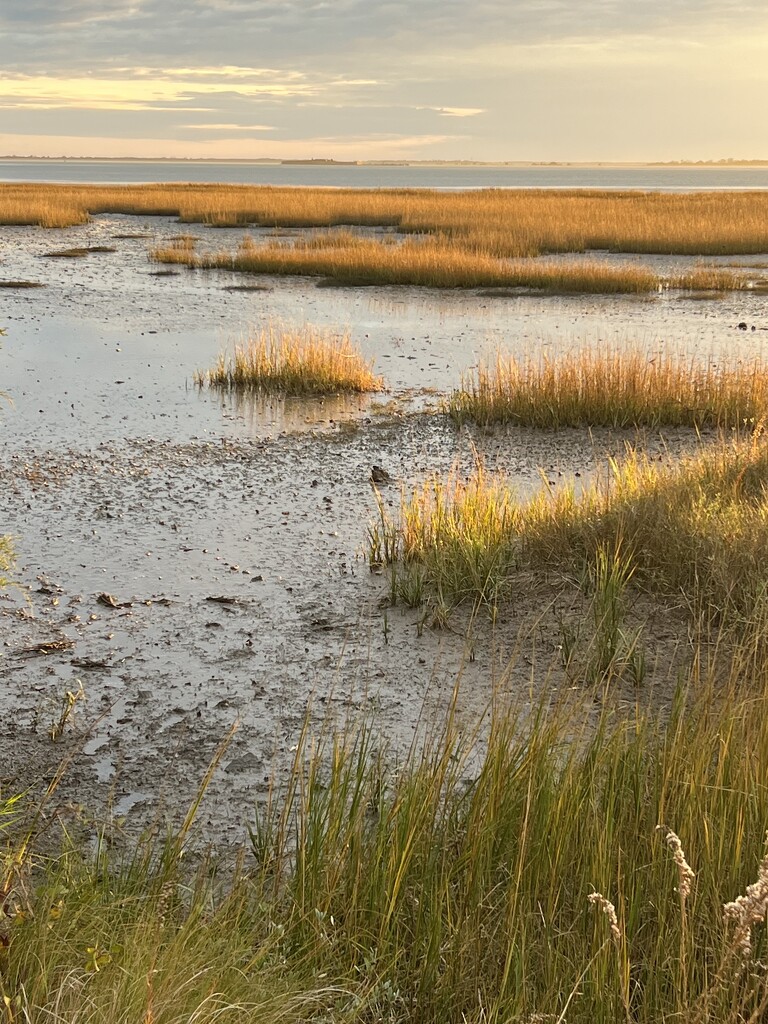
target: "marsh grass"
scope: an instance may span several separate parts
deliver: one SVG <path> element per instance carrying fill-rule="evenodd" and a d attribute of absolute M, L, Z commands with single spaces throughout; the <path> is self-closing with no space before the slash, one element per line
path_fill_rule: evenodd
<path fill-rule="evenodd" d="M 311 395 L 344 392 L 372 392 L 384 390 L 383 379 L 372 372 L 372 364 L 364 359 L 348 334 L 335 335 L 309 325 L 292 330 L 270 325 L 245 343 L 236 346 L 233 355 L 222 353 L 213 369 L 196 373 L 195 381 L 198 385 L 232 390 L 276 392 L 286 395 Z"/>
<path fill-rule="evenodd" d="M 745 696 L 736 677 L 721 700 L 681 693 L 663 717 L 637 712 L 624 718 L 607 711 L 591 723 L 574 702 L 516 710 L 498 696 L 485 722 L 469 729 L 451 708 L 396 767 L 367 724 L 350 722 L 337 733 L 300 735 L 292 771 L 254 816 L 248 860 L 217 876 L 215 859 L 204 855 L 196 871 L 181 854 L 190 842 L 189 825 L 164 841 L 143 840 L 119 856 L 105 834 L 92 854 L 70 841 L 58 857 L 43 857 L 32 844 L 4 875 L 0 990 L 5 1024 L 63 1019 L 76 1024 L 286 1021 L 483 1024 L 540 1019 L 602 1024 L 628 1019 L 641 1024 L 669 1020 L 743 1023 L 765 1004 L 763 909 L 750 921 L 750 955 L 741 956 L 740 925 L 724 917 L 723 904 L 733 902 L 758 873 L 768 812 L 768 705 L 763 689 Z M 694 873 L 681 900 L 681 867 L 668 837 L 673 825 Z M 0 813 L 17 814 L 17 807 L 0 798 Z"/>
<path fill-rule="evenodd" d="M 9 575 L 15 566 L 15 552 L 12 539 L 9 535 L 0 535 L 0 589 L 8 585 L 9 581 Z"/>
<path fill-rule="evenodd" d="M 248 236 L 236 251 L 201 254 L 174 245 L 152 250 L 151 258 L 162 263 L 181 263 L 197 269 L 216 269 L 258 274 L 319 276 L 326 282 L 347 285 L 404 285 L 453 288 L 504 286 L 557 292 L 626 293 L 651 292 L 659 287 L 661 281 L 653 272 L 641 267 L 616 267 L 594 261 L 567 264 L 529 261 L 504 262 L 492 256 L 471 252 L 445 240 L 407 240 L 399 244 L 389 239 L 370 239 L 343 233 L 335 233 L 289 243 L 273 242 L 257 246 Z"/>
<path fill-rule="evenodd" d="M 705 192 L 686 194 L 575 190 L 480 190 L 454 193 L 425 190 L 373 190 L 177 184 L 103 187 L 32 184 L 0 184 L 0 224 L 39 224 L 50 227 L 84 223 L 92 213 L 120 213 L 147 216 L 174 216 L 186 223 L 205 223 L 216 226 L 257 226 L 277 228 L 324 228 L 342 225 L 390 228 L 406 233 L 443 236 L 472 251 L 503 258 L 518 258 L 548 253 L 593 250 L 694 255 L 755 254 L 768 252 L 768 192 Z"/>
<path fill-rule="evenodd" d="M 480 466 L 468 479 L 435 477 L 402 499 L 397 516 L 380 504 L 380 519 L 370 528 L 369 553 L 372 564 L 393 564 L 400 580 L 417 570 L 424 586 L 443 605 L 469 600 L 492 608 L 513 596 L 520 571 L 554 571 L 580 579 L 603 549 L 632 564 L 632 583 L 661 598 L 680 602 L 694 623 L 725 624 L 737 634 L 748 634 L 757 656 L 766 657 L 768 594 L 763 571 L 768 555 L 768 442 L 761 428 L 753 436 L 715 443 L 673 463 L 653 461 L 631 448 L 623 461 L 610 461 L 608 473 L 577 492 L 575 485 L 545 489 L 528 501 L 517 500 L 504 476 L 488 476 Z"/>
<path fill-rule="evenodd" d="M 586 349 L 553 358 L 520 359 L 498 353 L 493 361 L 486 362 L 464 377 L 462 385 L 447 401 L 446 409 L 457 422 L 471 420 L 487 426 L 496 423 L 512 423 L 552 429 L 571 426 L 680 426 L 737 428 L 768 415 L 768 367 L 762 361 L 742 362 L 727 359 L 703 362 L 673 354 L 647 353 L 632 349 L 600 350 Z"/>

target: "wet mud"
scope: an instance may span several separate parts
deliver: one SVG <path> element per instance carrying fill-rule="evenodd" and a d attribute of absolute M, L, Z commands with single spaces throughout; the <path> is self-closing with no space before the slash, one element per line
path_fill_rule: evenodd
<path fill-rule="evenodd" d="M 4 292 L 1 311 L 0 386 L 12 401 L 0 412 L 0 531 L 16 537 L 18 583 L 0 594 L 0 784 L 17 789 L 46 782 L 69 755 L 59 798 L 137 829 L 184 813 L 218 745 L 235 721 L 239 726 L 202 807 L 201 825 L 220 844 L 239 842 L 256 805 L 287 771 L 307 715 L 314 727 L 367 718 L 400 757 L 425 725 L 449 706 L 459 677 L 458 714 L 470 727 L 487 706 L 495 687 L 532 701 L 562 687 L 559 625 L 570 611 L 533 586 L 524 586 L 496 622 L 457 612 L 448 629 L 432 629 L 422 611 L 389 606 L 387 577 L 370 572 L 365 553 L 367 525 L 378 515 L 371 467 L 382 466 L 393 480 L 378 491 L 387 505 L 435 471 L 469 471 L 477 457 L 509 474 L 522 494 L 593 474 L 608 452 L 620 453 L 634 434 L 459 429 L 429 410 L 483 354 L 500 344 L 519 353 L 603 343 L 674 346 L 696 358 L 753 357 L 768 334 L 768 295 L 732 295 L 686 303 L 672 295 L 632 298 L 501 296 L 408 289 L 318 289 L 309 279 L 255 279 L 188 271 L 157 277 L 146 250 L 180 230 L 171 220 L 110 216 L 63 232 L 11 227 L 0 230 L 0 277 L 43 282 L 46 288 Z M 191 376 L 249 330 L 273 319 L 346 328 L 388 381 L 389 395 L 313 402 L 247 398 L 198 391 Z M 649 660 L 664 678 L 683 652 L 674 612 L 652 620 Z M 642 437 L 641 444 L 665 459 L 698 442 L 689 431 Z M 234 245 L 243 232 L 196 229 L 205 246 Z M 44 259 L 46 252 L 87 249 L 78 259 Z M 612 697 L 631 704 L 639 695 L 630 687 Z"/>

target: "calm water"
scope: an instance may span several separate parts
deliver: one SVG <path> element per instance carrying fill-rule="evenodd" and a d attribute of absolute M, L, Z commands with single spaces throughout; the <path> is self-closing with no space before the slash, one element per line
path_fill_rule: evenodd
<path fill-rule="evenodd" d="M 185 181 L 296 186 L 328 186 L 362 188 L 423 188 L 446 189 L 508 188 L 565 188 L 632 189 L 663 191 L 768 189 L 768 167 L 496 167 L 268 165 L 235 163 L 176 161 L 0 160 L 0 181 L 120 184 Z"/>

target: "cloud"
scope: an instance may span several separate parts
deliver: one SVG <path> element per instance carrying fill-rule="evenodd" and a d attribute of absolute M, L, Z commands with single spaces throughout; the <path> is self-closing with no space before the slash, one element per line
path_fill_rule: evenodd
<path fill-rule="evenodd" d="M 685 141 L 694 156 L 718 155 L 727 142 L 727 152 L 768 151 L 764 112 L 768 102 L 768 6 L 761 0 L 476 0 L 470 5 L 464 0 L 66 0 L 0 0 L 0 35 L 4 40 L 0 95 L 4 129 L 14 126 L 19 138 L 103 138 L 104 152 L 131 138 L 133 156 L 160 140 L 177 147 L 256 145 L 246 133 L 271 133 L 270 142 L 312 146 L 346 138 L 350 145 L 397 157 L 403 144 L 444 158 L 563 159 L 679 156 L 665 148 Z M 462 134 L 436 134 L 437 118 L 461 122 Z"/>
<path fill-rule="evenodd" d="M 286 66 L 326 68 L 343 63 L 364 67 L 371 59 L 395 69 L 400 57 L 458 47 L 470 51 L 501 41 L 529 46 L 575 39 L 613 39 L 631 34 L 672 35 L 682 40 L 706 23 L 726 31 L 766 22 L 765 0 L 644 0 L 640 4 L 617 0 L 476 0 L 470 5 L 463 0 L 239 0 L 66 0 L 1 0 L 0 33 L 5 34 L 5 67 L 103 67 L 123 58 L 134 64 L 155 61 L 196 67 L 205 64 L 251 64 L 255 55 Z"/>
<path fill-rule="evenodd" d="M 440 116 L 460 117 L 458 118 L 470 117 L 485 113 L 485 108 L 457 107 L 435 107 L 433 108 L 420 108 L 423 109 L 434 109 Z"/>
<path fill-rule="evenodd" d="M 350 86 L 372 85 L 370 81 L 349 81 L 338 77 L 312 76 L 290 72 L 284 74 L 271 70 L 235 68 L 235 75 L 226 74 L 222 69 L 142 69 L 119 69 L 110 75 L 57 76 L 13 74 L 0 75 L 0 106 L 48 109 L 94 109 L 133 110 L 172 109 L 174 104 L 186 105 L 192 97 L 198 101 L 224 95 L 241 97 L 247 99 L 312 97 L 344 90 Z"/>
<path fill-rule="evenodd" d="M 450 140 L 452 136 L 438 135 L 403 135 L 315 136 L 277 141 L 252 140 L 243 138 L 204 140 L 192 144 L 161 138 L 143 137 L 127 140 L 121 137 L 101 136 L 97 138 L 73 135 L 47 135 L 43 137 L 27 134 L 0 134 L 0 152 L 21 155 L 34 154 L 51 157 L 62 156 L 133 156 L 135 147 L 147 158 L 249 159 L 314 157 L 346 160 L 367 159 L 422 158 L 432 147 Z"/>
<path fill-rule="evenodd" d="M 187 129 L 204 131 L 225 132 L 233 131 L 237 132 L 241 131 L 252 132 L 275 131 L 274 126 L 264 125 L 246 125 L 226 123 L 201 123 L 197 124 L 185 124 L 179 125 L 180 128 Z"/>

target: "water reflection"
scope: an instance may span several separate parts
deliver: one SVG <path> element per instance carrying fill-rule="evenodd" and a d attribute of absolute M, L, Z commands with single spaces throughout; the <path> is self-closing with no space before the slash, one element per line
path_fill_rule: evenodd
<path fill-rule="evenodd" d="M 372 396 L 364 394 L 303 397 L 268 395 L 258 391 L 250 392 L 224 391 L 212 389 L 200 392 L 201 399 L 219 407 L 224 418 L 238 421 L 246 426 L 251 434 L 260 438 L 279 433 L 292 433 L 322 429 L 331 429 L 337 424 L 357 418 L 369 410 Z"/>

